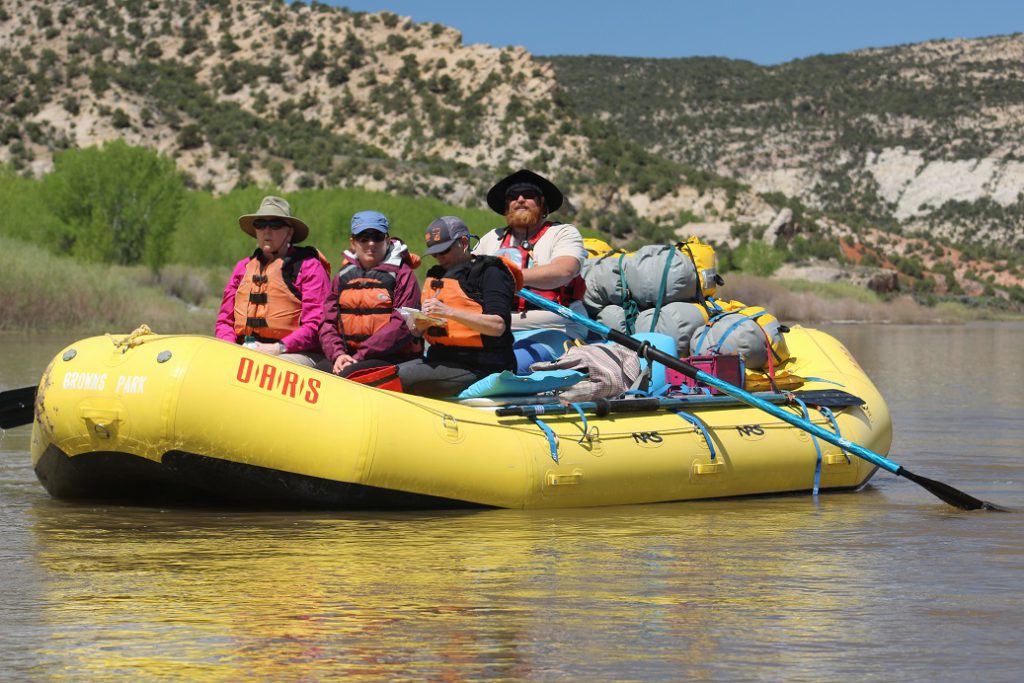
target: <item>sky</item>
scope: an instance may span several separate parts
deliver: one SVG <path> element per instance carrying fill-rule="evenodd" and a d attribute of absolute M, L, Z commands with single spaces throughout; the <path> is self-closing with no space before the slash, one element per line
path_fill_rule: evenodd
<path fill-rule="evenodd" d="M 522 0 L 505 3 L 483 0 L 328 0 L 327 4 L 344 6 L 356 11 L 390 11 L 418 22 L 438 22 L 462 31 L 464 44 L 484 43 L 497 47 L 519 45 L 538 56 L 595 54 L 642 57 L 720 56 L 770 65 L 818 54 L 834 54 L 870 47 L 884 47 L 944 38 L 968 38 L 1024 32 L 1024 2 L 1018 0 Z"/>

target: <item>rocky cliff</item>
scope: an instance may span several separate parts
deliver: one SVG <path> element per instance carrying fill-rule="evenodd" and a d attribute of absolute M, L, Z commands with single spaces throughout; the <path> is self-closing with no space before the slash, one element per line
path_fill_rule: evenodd
<path fill-rule="evenodd" d="M 661 155 L 743 181 L 758 193 L 780 192 L 856 226 L 875 226 L 895 231 L 1024 250 L 1024 91 L 1014 85 L 1024 79 L 1024 36 L 1017 35 L 971 40 L 949 40 L 809 58 L 769 67 L 733 60 L 703 58 L 660 60 L 605 57 L 589 58 L 564 57 L 549 59 L 563 85 L 582 112 L 614 122 L 618 131 Z"/>

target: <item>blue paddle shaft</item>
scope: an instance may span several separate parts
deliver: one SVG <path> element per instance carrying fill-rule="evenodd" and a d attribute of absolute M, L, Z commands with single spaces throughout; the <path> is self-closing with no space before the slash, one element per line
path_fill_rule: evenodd
<path fill-rule="evenodd" d="M 766 412 L 788 423 L 895 474 L 899 474 L 900 465 L 860 445 L 850 441 L 774 404 L 767 402 L 740 388 L 694 367 L 696 380 L 718 389 L 750 405 Z"/>
<path fill-rule="evenodd" d="M 789 424 L 858 456 L 894 474 L 900 474 L 900 465 L 866 448 L 841 437 L 812 423 L 782 408 L 767 402 L 734 385 L 702 371 L 684 361 L 648 347 L 646 351 L 647 360 L 658 362 L 719 390 L 751 406 L 768 413 Z M 520 297 L 541 308 L 583 325 L 597 334 L 637 351 L 644 347 L 642 342 L 547 299 L 523 288 L 517 293 Z"/>

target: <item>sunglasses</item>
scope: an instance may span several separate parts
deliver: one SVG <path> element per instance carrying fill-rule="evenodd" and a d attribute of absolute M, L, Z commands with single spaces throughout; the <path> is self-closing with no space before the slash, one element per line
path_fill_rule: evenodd
<path fill-rule="evenodd" d="M 267 229 L 276 230 L 289 227 L 289 224 L 285 221 L 274 219 L 255 219 L 253 223 L 254 229 Z"/>
<path fill-rule="evenodd" d="M 521 196 L 528 200 L 538 200 L 542 195 L 540 191 L 532 188 L 525 188 L 523 189 L 510 189 L 506 191 L 505 198 L 506 202 L 511 202 L 517 199 Z"/>
<path fill-rule="evenodd" d="M 366 231 L 352 237 L 352 239 L 359 243 L 364 244 L 373 241 L 379 243 L 386 239 L 386 234 L 378 231 Z"/>

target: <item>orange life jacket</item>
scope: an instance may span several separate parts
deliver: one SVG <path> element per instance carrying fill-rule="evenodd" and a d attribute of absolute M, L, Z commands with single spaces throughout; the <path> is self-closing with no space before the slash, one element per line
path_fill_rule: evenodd
<path fill-rule="evenodd" d="M 511 242 L 513 234 L 511 229 L 506 228 L 496 255 L 507 258 L 524 270 L 531 266 L 533 247 L 554 223 L 550 222 L 545 222 L 538 232 L 530 239 L 516 246 L 512 246 Z M 583 298 L 586 288 L 585 280 L 578 274 L 566 284 L 554 289 L 540 289 L 532 287 L 526 287 L 529 291 L 564 306 Z M 538 308 L 521 298 L 517 298 L 517 308 L 518 312 Z"/>
<path fill-rule="evenodd" d="M 522 272 L 516 264 L 504 257 L 476 256 L 468 269 L 461 269 L 455 277 L 431 278 L 429 274 L 421 293 L 421 302 L 435 298 L 453 308 L 474 313 L 482 313 L 483 294 L 479 288 L 479 281 L 484 270 L 499 264 L 508 270 L 514 280 L 515 292 L 523 285 Z M 471 348 L 484 348 L 483 337 L 480 333 L 457 321 L 448 319 L 447 325 L 428 328 L 424 335 L 431 345 Z"/>
<path fill-rule="evenodd" d="M 352 263 L 345 267 L 339 275 L 339 314 L 336 326 L 347 347 L 349 354 L 353 352 L 376 332 L 388 323 L 394 310 L 394 295 L 396 280 L 394 274 L 386 270 L 374 269 L 365 270 L 357 264 Z M 422 350 L 422 345 L 419 340 L 415 340 L 402 349 L 403 352 L 419 354 Z"/>
<path fill-rule="evenodd" d="M 259 251 L 249 260 L 235 295 L 234 306 L 234 331 L 239 342 L 249 335 L 257 341 L 268 342 L 279 341 L 299 327 L 302 308 L 301 292 L 295 287 L 295 280 L 304 261 L 310 258 L 317 258 L 330 273 L 330 262 L 314 247 L 293 247 L 289 254 L 266 265 L 259 258 Z"/>

